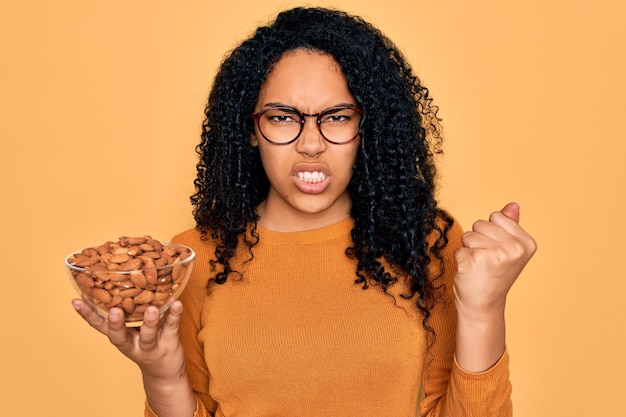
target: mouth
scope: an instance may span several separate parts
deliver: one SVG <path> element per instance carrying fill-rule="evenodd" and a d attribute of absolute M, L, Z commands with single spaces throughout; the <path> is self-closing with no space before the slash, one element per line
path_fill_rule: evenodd
<path fill-rule="evenodd" d="M 301 181 L 308 184 L 316 184 L 324 181 L 327 177 L 326 173 L 319 171 L 302 171 L 296 173 L 297 178 Z"/>
<path fill-rule="evenodd" d="M 330 175 L 325 171 L 319 168 L 308 167 L 300 167 L 293 175 L 295 180 L 295 184 L 301 192 L 308 194 L 319 194 L 325 191 L 330 183 Z"/>

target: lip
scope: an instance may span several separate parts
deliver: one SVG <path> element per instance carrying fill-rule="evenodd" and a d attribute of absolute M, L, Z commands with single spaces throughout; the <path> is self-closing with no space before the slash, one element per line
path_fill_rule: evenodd
<path fill-rule="evenodd" d="M 308 194 L 318 194 L 324 192 L 329 185 L 331 176 L 327 168 L 318 164 L 300 164 L 295 166 L 292 172 L 292 177 L 297 188 L 302 192 Z M 302 178 L 303 173 L 317 173 L 310 176 L 307 174 L 307 178 Z M 319 178 L 323 176 L 323 180 Z"/>

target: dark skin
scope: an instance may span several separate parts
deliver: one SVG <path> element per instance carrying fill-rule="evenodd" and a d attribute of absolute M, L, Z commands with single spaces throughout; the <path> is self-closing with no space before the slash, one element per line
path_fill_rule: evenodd
<path fill-rule="evenodd" d="M 519 226 L 519 205 L 510 202 L 502 210 L 492 213 L 488 220 L 478 220 L 462 238 L 463 246 L 455 253 L 458 269 L 454 282 L 454 291 L 457 310 L 456 353 L 457 362 L 465 371 L 482 372 L 493 366 L 505 351 L 505 323 L 504 316 L 507 294 L 536 249 L 535 240 Z M 265 142 L 256 135 L 251 138 L 251 146 L 260 146 L 263 163 L 271 183 L 271 190 L 266 200 L 258 207 L 259 223 L 271 229 L 288 227 L 290 231 L 307 230 L 332 224 L 349 215 L 350 201 L 346 189 L 351 173 L 350 168 L 359 142 L 349 145 L 334 145 L 324 141 L 315 127 L 308 124 L 301 138 L 281 148 Z M 183 306 L 177 300 L 164 320 L 159 320 L 157 308 L 152 306 L 145 311 L 143 325 L 138 329 L 125 327 L 123 310 L 112 308 L 106 321 L 80 300 L 73 300 L 73 305 L 85 321 L 108 338 L 122 353 L 138 365 L 141 370 L 148 402 L 159 417 L 192 417 L 196 408 L 196 401 L 185 371 L 185 354 L 177 334 Z M 342 73 L 329 56 L 316 52 L 298 50 L 287 54 L 276 63 L 271 75 L 263 86 L 259 101 L 279 102 L 297 106 L 307 113 L 316 113 L 330 106 L 352 100 Z M 313 185 L 298 178 L 298 170 L 313 173 L 323 172 L 323 178 Z"/>

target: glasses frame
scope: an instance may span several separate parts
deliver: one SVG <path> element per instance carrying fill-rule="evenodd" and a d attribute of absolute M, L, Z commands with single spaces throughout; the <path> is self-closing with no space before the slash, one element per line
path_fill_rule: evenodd
<path fill-rule="evenodd" d="M 256 127 L 266 141 L 274 145 L 281 146 L 288 145 L 296 141 L 300 136 L 304 128 L 305 121 L 307 117 L 315 117 L 318 131 L 324 140 L 332 144 L 339 145 L 347 144 L 353 142 L 359 135 L 359 128 L 357 131 L 356 135 L 347 141 L 336 142 L 326 137 L 322 131 L 321 125 L 323 116 L 347 109 L 352 110 L 358 113 L 362 116 L 364 112 L 356 106 L 343 105 L 341 106 L 334 106 L 317 113 L 313 114 L 304 113 L 293 107 L 287 106 L 275 106 L 269 107 L 258 112 L 253 113 L 252 117 L 255 121 Z M 273 110 L 283 110 L 297 114 L 300 116 L 300 129 L 297 135 L 291 140 L 287 142 L 277 142 L 272 140 L 265 136 L 260 126 L 260 120 L 262 115 Z M 360 129 L 360 125 L 362 118 L 359 122 L 359 127 Z"/>

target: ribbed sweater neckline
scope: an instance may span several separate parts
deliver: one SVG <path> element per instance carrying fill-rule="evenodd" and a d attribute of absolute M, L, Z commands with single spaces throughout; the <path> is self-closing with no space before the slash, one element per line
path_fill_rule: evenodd
<path fill-rule="evenodd" d="M 348 217 L 336 223 L 320 228 L 303 231 L 291 232 L 280 232 L 271 230 L 257 224 L 257 229 L 261 242 L 265 243 L 294 245 L 295 244 L 308 244 L 331 240 L 343 237 L 350 233 L 354 223 L 352 217 Z"/>

